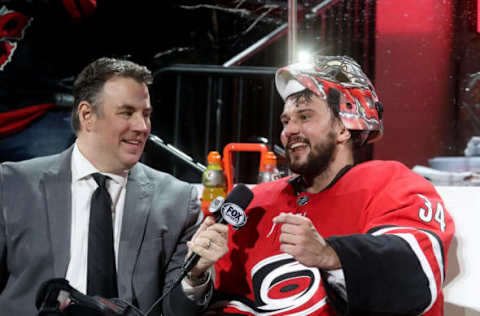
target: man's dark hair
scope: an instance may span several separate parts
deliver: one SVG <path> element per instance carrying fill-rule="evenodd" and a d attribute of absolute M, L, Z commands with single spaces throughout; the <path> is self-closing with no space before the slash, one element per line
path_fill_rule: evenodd
<path fill-rule="evenodd" d="M 83 100 L 91 104 L 96 114 L 101 117 L 103 113 L 100 109 L 101 104 L 100 95 L 105 83 L 109 80 L 115 77 L 120 77 L 131 78 L 140 83 L 149 85 L 154 81 L 151 72 L 145 67 L 130 61 L 112 58 L 103 57 L 87 65 L 80 73 L 76 79 L 73 86 L 74 103 L 72 111 L 72 126 L 76 134 L 80 129 L 80 122 L 78 112 L 79 105 Z"/>
<path fill-rule="evenodd" d="M 327 99 L 327 103 L 331 113 L 333 114 L 333 119 L 340 119 L 339 113 L 340 109 L 340 91 L 334 88 L 330 88 L 329 93 Z M 312 101 L 312 96 L 316 95 L 311 89 L 305 89 L 298 92 L 292 94 L 287 98 L 292 99 L 295 103 L 304 102 L 308 103 Z M 362 147 L 364 144 L 364 139 L 361 134 L 365 132 L 361 130 L 350 130 L 351 140 L 353 144 L 353 148 L 356 149 Z"/>
<path fill-rule="evenodd" d="M 316 95 L 312 90 L 308 89 L 305 89 L 298 92 L 292 94 L 287 98 L 290 99 L 294 99 L 292 100 L 296 103 L 303 102 L 310 103 L 312 100 L 312 96 Z M 334 118 L 340 118 L 339 115 L 339 99 L 338 102 L 331 102 L 332 97 L 331 99 L 330 97 L 327 101 L 328 106 Z M 334 92 L 335 90 L 338 94 L 338 90 L 335 89 Z"/>

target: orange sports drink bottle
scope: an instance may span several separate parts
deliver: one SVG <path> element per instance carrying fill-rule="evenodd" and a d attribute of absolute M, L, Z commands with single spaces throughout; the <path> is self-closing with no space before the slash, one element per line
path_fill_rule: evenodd
<path fill-rule="evenodd" d="M 270 182 L 281 178 L 281 174 L 277 168 L 277 157 L 272 151 L 268 151 L 267 153 L 261 156 L 260 168 L 257 183 Z"/>
<path fill-rule="evenodd" d="M 202 210 L 205 216 L 211 215 L 208 209 L 210 204 L 216 197 L 221 196 L 225 198 L 226 194 L 226 183 L 225 176 L 223 171 L 221 157 L 219 153 L 215 151 L 211 151 L 208 155 L 207 160 L 207 167 L 202 176 L 203 191 L 202 196 Z"/>

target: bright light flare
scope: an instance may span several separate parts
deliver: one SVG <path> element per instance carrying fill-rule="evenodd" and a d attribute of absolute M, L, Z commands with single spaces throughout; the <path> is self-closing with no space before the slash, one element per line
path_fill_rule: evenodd
<path fill-rule="evenodd" d="M 311 53 L 311 52 L 304 50 L 298 52 L 298 62 L 303 63 L 312 63 L 313 61 L 313 57 Z"/>

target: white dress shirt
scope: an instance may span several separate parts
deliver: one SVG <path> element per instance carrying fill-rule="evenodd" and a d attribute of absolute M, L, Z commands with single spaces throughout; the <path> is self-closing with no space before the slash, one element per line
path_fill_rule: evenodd
<path fill-rule="evenodd" d="M 74 288 L 83 293 L 86 293 L 87 281 L 88 230 L 89 224 L 91 197 L 98 186 L 91 174 L 99 172 L 83 155 L 79 150 L 76 143 L 73 150 L 71 162 L 72 176 L 71 190 L 72 194 L 72 214 L 71 229 L 70 260 L 67 271 L 66 278 Z M 114 237 L 114 241 L 115 261 L 118 269 L 118 251 L 125 199 L 126 187 L 128 171 L 123 176 L 107 173 L 101 173 L 111 178 L 106 183 L 107 188 L 112 200 L 112 218 Z"/>
<path fill-rule="evenodd" d="M 91 174 L 99 172 L 87 159 L 79 150 L 76 142 L 73 149 L 71 162 L 72 180 L 71 186 L 72 198 L 72 209 L 70 255 L 70 261 L 67 269 L 66 278 L 72 287 L 85 294 L 87 285 L 88 232 L 91 200 L 93 193 L 98 186 Z M 123 176 L 109 173 L 101 173 L 111 178 L 106 183 L 107 188 L 112 200 L 112 220 L 114 236 L 114 249 L 116 266 L 118 270 L 118 254 L 122 220 L 124 210 L 128 169 Z M 207 282 L 198 286 L 192 287 L 186 281 L 182 281 L 182 286 L 185 293 L 191 300 L 202 300 L 206 292 L 212 272 L 210 270 Z"/>

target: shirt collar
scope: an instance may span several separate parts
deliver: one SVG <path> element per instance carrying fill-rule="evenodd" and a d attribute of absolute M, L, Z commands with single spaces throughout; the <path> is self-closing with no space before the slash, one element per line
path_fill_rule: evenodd
<path fill-rule="evenodd" d="M 127 169 L 123 176 L 115 174 L 109 173 L 100 172 L 81 152 L 78 147 L 77 141 L 75 142 L 72 154 L 71 168 L 72 170 L 72 181 L 75 182 L 86 178 L 94 173 L 101 173 L 108 176 L 110 178 L 116 183 L 122 186 L 125 185 L 127 179 L 128 171 Z"/>
<path fill-rule="evenodd" d="M 301 193 L 302 192 L 306 192 L 305 184 L 302 177 L 299 175 L 297 175 L 290 178 L 287 180 L 290 184 L 294 191 L 295 195 L 297 195 Z M 321 192 L 327 190 L 333 186 L 336 183 L 353 167 L 355 166 L 351 165 L 346 165 L 340 170 L 334 178 Z"/>

